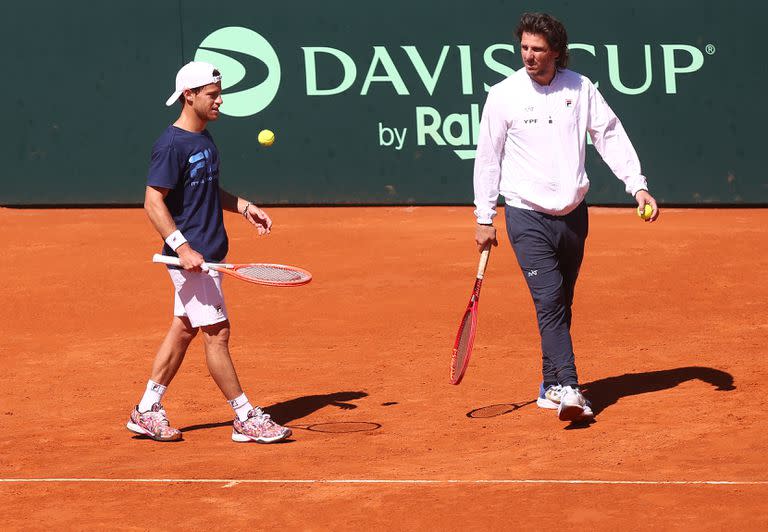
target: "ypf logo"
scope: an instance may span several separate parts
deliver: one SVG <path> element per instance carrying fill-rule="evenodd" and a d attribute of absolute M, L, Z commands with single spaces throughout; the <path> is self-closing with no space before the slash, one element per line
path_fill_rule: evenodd
<path fill-rule="evenodd" d="M 224 104 L 221 108 L 222 113 L 230 116 L 243 117 L 253 115 L 265 109 L 272 101 L 276 95 L 280 84 L 281 74 L 279 59 L 269 42 L 253 30 L 241 27 L 225 27 L 214 32 L 204 39 L 196 52 L 194 59 L 198 61 L 205 61 L 213 64 L 222 72 L 222 85 Z"/>

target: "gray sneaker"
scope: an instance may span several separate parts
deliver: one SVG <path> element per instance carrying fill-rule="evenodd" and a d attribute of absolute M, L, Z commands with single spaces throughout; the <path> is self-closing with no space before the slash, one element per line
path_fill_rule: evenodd
<path fill-rule="evenodd" d="M 593 412 L 589 403 L 584 397 L 578 387 L 563 386 L 558 409 L 558 416 L 561 421 L 579 421 L 594 417 Z"/>
<path fill-rule="evenodd" d="M 560 405 L 563 392 L 563 388 L 560 384 L 548 386 L 545 390 L 543 382 L 541 383 L 538 396 L 536 402 L 538 407 L 546 409 L 558 410 Z M 594 418 L 594 414 L 591 408 L 591 403 L 587 398 L 585 401 L 583 412 L 579 419 L 580 421 Z"/>

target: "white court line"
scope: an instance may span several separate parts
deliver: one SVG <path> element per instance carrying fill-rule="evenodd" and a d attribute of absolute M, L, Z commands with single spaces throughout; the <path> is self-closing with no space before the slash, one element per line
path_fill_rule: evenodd
<path fill-rule="evenodd" d="M 606 485 L 743 485 L 768 486 L 768 480 L 739 481 L 717 480 L 584 480 L 572 479 L 568 480 L 546 479 L 454 479 L 328 479 L 224 479 L 148 478 L 0 478 L 0 483 L 173 483 L 196 484 L 224 484 L 224 487 L 232 487 L 239 484 L 397 484 L 411 484 L 415 485 L 434 484 L 484 484 L 488 485 L 499 484 L 565 484 Z"/>

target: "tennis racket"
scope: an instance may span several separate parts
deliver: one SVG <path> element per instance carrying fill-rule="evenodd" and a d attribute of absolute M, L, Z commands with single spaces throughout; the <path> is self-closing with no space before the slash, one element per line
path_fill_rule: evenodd
<path fill-rule="evenodd" d="M 472 350 L 476 332 L 477 324 L 479 297 L 483 279 L 490 252 L 490 245 L 482 251 L 472 294 L 465 312 L 460 324 L 453 350 L 451 359 L 450 378 L 450 383 L 457 386 L 461 381 L 466 371 Z"/>
<path fill-rule="evenodd" d="M 241 280 L 257 284 L 284 287 L 299 286 L 309 283 L 313 276 L 307 271 L 296 267 L 279 264 L 251 263 L 243 264 L 211 263 L 204 263 L 202 267 L 206 269 L 212 269 L 234 277 Z M 162 264 L 180 266 L 180 258 L 156 254 L 153 257 L 153 262 Z"/>

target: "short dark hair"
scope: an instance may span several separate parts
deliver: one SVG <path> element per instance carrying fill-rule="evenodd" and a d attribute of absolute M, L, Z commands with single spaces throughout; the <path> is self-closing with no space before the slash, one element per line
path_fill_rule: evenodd
<path fill-rule="evenodd" d="M 185 100 L 183 92 L 182 93 L 177 100 L 181 103 L 182 107 L 185 105 Z M 198 87 L 190 89 L 195 94 L 199 93 L 204 86 L 200 86 L 202 87 Z M 212 73 L 213 77 L 219 76 L 221 75 L 219 71 L 215 68 Z"/>
<path fill-rule="evenodd" d="M 524 13 L 521 17 L 520 22 L 516 30 L 517 39 L 522 40 L 522 34 L 526 33 L 543 35 L 547 41 L 550 48 L 559 53 L 556 63 L 557 68 L 566 68 L 569 60 L 568 43 L 567 31 L 561 22 L 550 15 L 545 13 Z"/>

